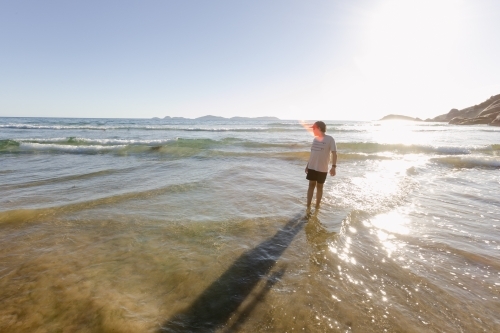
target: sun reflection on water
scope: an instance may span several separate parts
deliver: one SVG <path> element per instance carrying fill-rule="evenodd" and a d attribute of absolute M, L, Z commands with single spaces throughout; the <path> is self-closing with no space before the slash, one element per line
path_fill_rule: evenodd
<path fill-rule="evenodd" d="M 410 231 L 408 227 L 410 220 L 401 213 L 396 211 L 394 211 L 387 213 L 378 215 L 368 222 L 377 230 L 373 230 L 383 247 L 387 253 L 387 257 L 390 259 L 393 253 L 405 247 L 406 243 L 398 240 L 394 234 L 407 235 Z M 382 259 L 384 263 L 386 261 Z"/>
<path fill-rule="evenodd" d="M 413 122 L 392 120 L 388 121 L 380 122 L 380 126 L 378 126 L 377 130 L 372 132 L 372 138 L 375 142 L 387 144 L 402 144 L 406 145 L 417 144 L 430 144 L 431 138 L 425 136 L 419 135 L 419 133 L 414 130 L 422 128 L 417 126 Z M 426 140 L 426 142 L 422 142 L 422 140 Z"/>
<path fill-rule="evenodd" d="M 370 224 L 379 229 L 387 231 L 391 233 L 401 234 L 404 235 L 409 234 L 409 230 L 408 226 L 410 221 L 408 217 L 403 215 L 402 213 L 395 211 L 387 213 L 378 215 L 370 220 Z"/>
<path fill-rule="evenodd" d="M 371 212 L 376 211 L 386 210 L 398 204 L 407 194 L 419 185 L 408 174 L 409 170 L 415 170 L 415 166 L 421 162 L 414 159 L 402 160 L 378 161 L 367 166 L 366 173 L 362 176 L 349 177 L 342 182 L 328 189 L 328 194 L 326 200 L 330 198 L 335 201 L 335 204 L 353 209 Z"/>

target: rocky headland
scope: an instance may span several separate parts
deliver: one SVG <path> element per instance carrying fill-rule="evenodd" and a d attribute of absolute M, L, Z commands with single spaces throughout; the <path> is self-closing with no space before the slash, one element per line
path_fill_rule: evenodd
<path fill-rule="evenodd" d="M 456 109 L 452 109 L 446 114 L 440 115 L 434 118 L 431 118 L 424 120 L 430 122 L 448 122 L 449 124 L 464 125 L 487 124 L 493 126 L 500 126 L 500 93 L 479 104 L 460 110 Z"/>
<path fill-rule="evenodd" d="M 500 126 L 500 94 L 489 97 L 491 98 L 479 104 L 460 110 L 454 108 L 447 113 L 433 118 L 429 118 L 424 121 L 428 122 L 448 122 L 449 124 L 462 125 L 466 125 L 487 124 L 493 126 Z M 421 121 L 421 119 L 400 115 L 396 115 L 390 114 L 379 120 L 406 120 Z"/>

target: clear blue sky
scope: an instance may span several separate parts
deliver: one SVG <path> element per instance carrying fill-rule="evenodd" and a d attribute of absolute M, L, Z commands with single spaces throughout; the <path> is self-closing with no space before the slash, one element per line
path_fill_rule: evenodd
<path fill-rule="evenodd" d="M 105 117 L 150 117 L 181 116 L 193 118 L 209 114 L 221 116 L 275 116 L 285 119 L 376 119 L 390 113 L 429 117 L 478 103 L 492 95 L 500 93 L 500 46 L 498 42 L 500 29 L 500 2 L 493 0 L 453 0 L 293 1 L 201 1 L 21 1 L 0 1 L 0 116 Z"/>

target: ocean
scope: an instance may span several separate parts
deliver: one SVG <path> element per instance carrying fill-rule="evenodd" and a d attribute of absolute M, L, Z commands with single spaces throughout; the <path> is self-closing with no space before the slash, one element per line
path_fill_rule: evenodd
<path fill-rule="evenodd" d="M 326 180 L 321 208 L 306 212 L 307 181 L 304 172 L 313 138 L 298 121 L 225 120 L 221 121 L 126 119 L 0 118 L 0 332 L 475 332 L 500 332 L 500 128 L 483 125 L 455 126 L 442 123 L 378 121 L 326 121 L 328 134 L 336 139 L 338 151 L 337 175 Z"/>

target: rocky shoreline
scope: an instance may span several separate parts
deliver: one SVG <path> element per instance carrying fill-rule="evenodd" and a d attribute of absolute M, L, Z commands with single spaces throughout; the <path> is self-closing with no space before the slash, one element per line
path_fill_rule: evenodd
<path fill-rule="evenodd" d="M 450 110 L 447 114 L 444 114 L 431 119 L 427 119 L 426 121 L 442 122 L 448 122 L 449 124 L 464 125 L 487 124 L 494 126 L 500 126 L 500 94 L 488 98 L 489 99 L 477 105 L 466 108 L 461 110 L 455 109 Z"/>
<path fill-rule="evenodd" d="M 487 124 L 493 126 L 500 126 L 500 94 L 498 94 L 481 103 L 461 110 L 455 109 L 450 110 L 447 114 L 443 114 L 433 118 L 429 118 L 424 121 L 428 122 L 448 122 L 449 124 L 462 125 L 466 125 Z M 380 120 L 396 119 L 397 116 L 400 119 L 419 121 L 421 119 L 397 115 L 388 115 Z"/>

